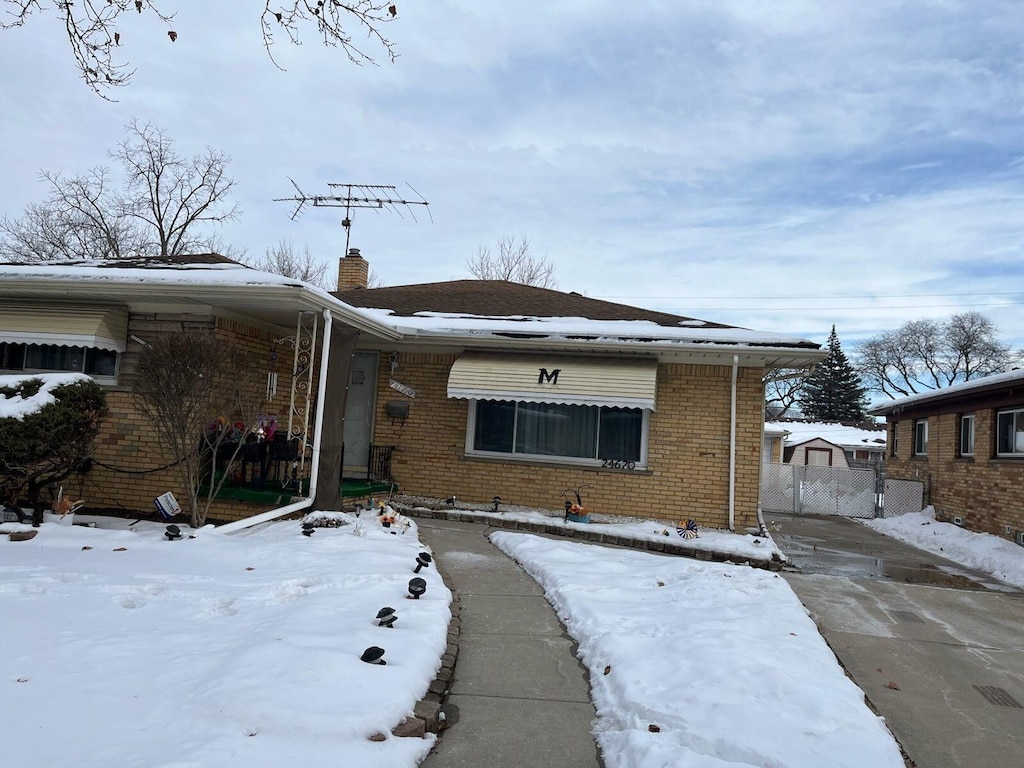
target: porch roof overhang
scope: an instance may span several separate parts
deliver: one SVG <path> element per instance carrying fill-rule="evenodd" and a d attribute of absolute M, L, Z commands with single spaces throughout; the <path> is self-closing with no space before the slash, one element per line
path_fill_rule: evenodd
<path fill-rule="evenodd" d="M 98 278 L 49 276 L 40 268 L 38 276 L 10 276 L 0 271 L 0 302 L 52 302 L 84 303 L 125 308 L 130 311 L 155 312 L 215 312 L 262 328 L 289 329 L 294 328 L 297 312 L 307 310 L 317 311 L 330 310 L 336 322 L 381 339 L 398 340 L 403 334 L 391 325 L 379 321 L 320 290 L 301 282 L 287 283 L 205 283 L 194 280 L 119 280 L 109 272 Z"/>
<path fill-rule="evenodd" d="M 655 410 L 656 404 L 657 361 L 615 358 L 583 358 L 528 355 L 468 353 L 456 359 L 449 373 L 447 392 L 448 398 L 534 402 L 574 405 L 592 405 Z"/>

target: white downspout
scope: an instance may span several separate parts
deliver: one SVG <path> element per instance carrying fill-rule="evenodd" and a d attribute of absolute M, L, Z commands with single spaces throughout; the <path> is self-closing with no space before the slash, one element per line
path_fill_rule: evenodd
<path fill-rule="evenodd" d="M 739 355 L 733 355 L 731 382 L 730 440 L 729 467 L 729 497 L 728 504 L 729 522 L 728 527 L 730 531 L 735 531 L 735 496 L 736 474 L 736 441 L 737 419 L 737 379 L 739 360 Z"/>
<path fill-rule="evenodd" d="M 213 532 L 227 534 L 285 516 L 311 507 L 315 498 L 321 454 L 321 440 L 324 409 L 323 405 L 326 395 L 326 385 L 329 366 L 329 344 L 331 336 L 332 318 L 330 310 L 323 309 L 324 326 L 317 396 L 317 408 L 315 422 L 308 496 L 297 502 L 214 528 Z"/>

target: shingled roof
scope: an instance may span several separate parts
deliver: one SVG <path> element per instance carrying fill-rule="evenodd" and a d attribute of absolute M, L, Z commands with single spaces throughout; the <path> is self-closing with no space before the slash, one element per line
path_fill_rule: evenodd
<path fill-rule="evenodd" d="M 471 279 L 368 289 L 355 288 L 332 292 L 335 296 L 351 306 L 391 310 L 395 316 L 409 317 L 426 312 L 469 315 L 485 317 L 578 317 L 593 320 L 642 320 L 666 327 L 693 327 L 727 329 L 731 326 L 589 298 L 576 293 L 568 293 L 507 281 Z"/>

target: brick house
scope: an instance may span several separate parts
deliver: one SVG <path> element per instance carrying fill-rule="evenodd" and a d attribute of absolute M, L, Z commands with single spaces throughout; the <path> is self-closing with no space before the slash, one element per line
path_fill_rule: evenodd
<path fill-rule="evenodd" d="M 115 367 L 90 372 L 109 390 L 112 416 L 104 428 L 96 464 L 75 491 L 93 506 L 151 511 L 154 497 L 174 486 L 165 457 L 131 402 L 132 361 L 146 335 L 204 326 L 248 349 L 267 375 L 247 385 L 266 389 L 265 417 L 298 419 L 309 455 L 312 492 L 299 499 L 221 500 L 210 516 L 225 521 L 280 508 L 338 508 L 342 476 L 387 480 L 403 495 L 485 502 L 498 495 L 507 504 L 560 509 L 566 489 L 583 486 L 584 501 L 593 512 L 694 519 L 705 526 L 741 528 L 756 525 L 763 435 L 763 375 L 766 369 L 808 367 L 824 356 L 816 344 L 799 338 L 758 332 L 501 281 L 462 281 L 368 289 L 368 265 L 354 248 L 339 263 L 339 291 L 331 294 L 293 280 L 250 270 L 215 256 L 172 262 L 14 266 L 0 266 L 0 301 L 9 311 L 0 312 L 0 346 L 4 349 L 81 347 Z M 73 323 L 81 323 L 88 307 L 116 313 L 110 329 L 72 338 Z M 290 338 L 309 359 L 293 368 Z M 31 324 L 21 318 L 29 305 L 45 308 Z M 21 370 L 42 370 L 42 366 L 21 359 Z M 0 372 L 18 370 L 9 357 Z"/>
<path fill-rule="evenodd" d="M 776 367 L 807 367 L 824 356 L 813 343 L 503 281 L 468 280 L 366 289 L 367 264 L 355 250 L 340 261 L 338 298 L 350 305 L 370 309 L 407 331 L 401 340 L 381 342 L 367 337 L 359 340 L 353 369 L 362 384 L 352 386 L 345 434 L 347 472 L 359 472 L 367 445 L 388 447 L 393 479 L 406 494 L 487 502 L 497 495 L 506 503 L 553 509 L 561 507 L 566 489 L 585 485 L 584 501 L 593 512 L 691 518 L 706 526 L 742 528 L 756 524 L 761 460 L 764 371 Z"/>
<path fill-rule="evenodd" d="M 956 523 L 975 531 L 994 534 L 1024 543 L 1024 370 L 1014 370 L 895 400 L 872 409 L 869 413 L 886 417 L 889 431 L 889 449 L 886 461 L 888 476 L 896 478 L 925 481 L 928 500 L 934 506 L 937 519 Z"/>

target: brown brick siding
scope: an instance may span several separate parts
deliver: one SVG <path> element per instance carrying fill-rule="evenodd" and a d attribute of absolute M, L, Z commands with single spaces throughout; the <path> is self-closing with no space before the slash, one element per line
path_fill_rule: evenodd
<path fill-rule="evenodd" d="M 404 352 L 399 379 L 417 391 L 404 424 L 385 415 L 386 401 L 405 398 L 388 387 L 387 353 L 381 354 L 374 440 L 376 444 L 397 446 L 391 469 L 402 493 L 437 498 L 455 496 L 470 502 L 487 503 L 497 494 L 505 503 L 551 509 L 561 508 L 564 489 L 586 484 L 596 487 L 584 490 L 584 502 L 591 512 L 695 520 L 704 526 L 725 527 L 728 521 L 729 423 L 731 367 L 661 364 L 658 370 L 657 411 L 651 414 L 648 441 L 648 472 L 633 472 L 475 458 L 464 455 L 469 402 L 446 398 L 448 372 L 456 356 Z M 738 529 L 756 525 L 760 463 L 762 398 L 761 369 L 740 369 L 738 382 L 735 522 Z"/>
<path fill-rule="evenodd" d="M 1024 526 L 1024 460 L 995 458 L 995 425 L 997 408 L 984 408 L 970 412 L 975 414 L 975 449 L 973 458 L 959 456 L 960 413 L 942 413 L 929 415 L 929 441 L 927 457 L 912 457 L 914 418 L 890 419 L 890 431 L 895 423 L 899 430 L 898 456 L 887 456 L 887 477 L 922 480 L 926 485 L 927 501 L 934 506 L 937 519 L 949 522 L 955 516 L 962 517 L 967 529 L 998 535 L 1011 540 Z"/>
<path fill-rule="evenodd" d="M 172 491 L 180 502 L 186 497 L 176 467 L 161 468 L 177 459 L 161 443 L 151 425 L 135 406 L 131 392 L 140 345 L 129 339 L 127 351 L 122 357 L 117 386 L 107 391 L 109 415 L 102 427 L 94 456 L 96 461 L 89 472 L 69 479 L 67 488 L 76 498 L 85 498 L 87 507 L 148 516 L 155 511 L 153 500 L 166 491 Z M 249 399 L 258 405 L 261 413 L 279 415 L 279 429 L 287 430 L 293 350 L 288 344 L 275 344 L 272 333 L 233 321 L 206 316 L 159 314 L 132 314 L 129 319 L 129 334 L 147 340 L 160 333 L 178 333 L 189 330 L 215 328 L 217 333 L 250 355 L 255 365 L 247 380 L 239 381 Z M 263 511 L 262 507 L 230 501 L 216 501 L 209 517 L 218 520 L 239 519 Z M 277 394 L 272 401 L 266 402 L 266 373 L 276 371 L 279 375 Z M 235 421 L 241 414 L 223 414 Z M 277 360 L 270 359 L 276 350 Z"/>

